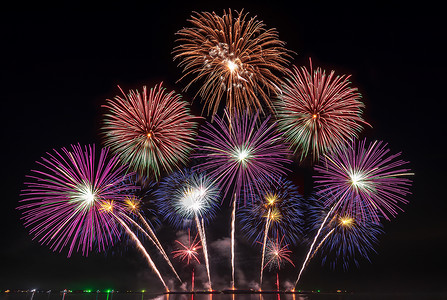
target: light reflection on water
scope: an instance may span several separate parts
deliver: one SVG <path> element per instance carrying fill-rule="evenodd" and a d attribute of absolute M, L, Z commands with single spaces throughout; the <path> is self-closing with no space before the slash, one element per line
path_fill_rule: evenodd
<path fill-rule="evenodd" d="M 323 293 L 302 295 L 298 294 L 240 294 L 236 295 L 224 294 L 197 294 L 193 295 L 183 294 L 161 295 L 146 293 L 94 293 L 68 294 L 63 299 L 63 294 L 58 292 L 46 293 L 35 293 L 33 297 L 32 292 L 26 293 L 0 293 L 0 300 L 383 300 L 410 300 L 447 299 L 446 295 L 436 294 L 345 294 L 327 294 Z"/>

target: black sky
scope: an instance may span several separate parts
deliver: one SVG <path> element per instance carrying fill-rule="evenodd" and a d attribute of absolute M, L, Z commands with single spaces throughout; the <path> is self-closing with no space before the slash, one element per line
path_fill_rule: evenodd
<path fill-rule="evenodd" d="M 103 101 L 119 93 L 118 84 L 125 90 L 154 85 L 160 81 L 179 92 L 185 83 L 176 83 L 181 74 L 171 56 L 176 31 L 185 26 L 192 11 L 214 11 L 221 13 L 224 8 L 243 9 L 258 17 L 269 27 L 275 27 L 289 49 L 297 52 L 292 63 L 306 66 L 311 56 L 314 65 L 352 75 L 351 82 L 360 89 L 366 108 L 363 116 L 374 128 L 365 130 L 362 137 L 387 141 L 393 152 L 403 152 L 402 157 L 410 162 L 415 174 L 410 203 L 396 219 L 385 224 L 385 230 L 371 264 L 364 262 L 359 268 L 347 272 L 330 270 L 314 260 L 302 280 L 303 288 L 396 291 L 406 289 L 421 291 L 446 289 L 445 257 L 447 238 L 446 197 L 443 191 L 447 177 L 445 173 L 446 104 L 445 87 L 445 23 L 439 15 L 440 7 L 389 4 L 375 3 L 352 6 L 342 3 L 327 5 L 322 2 L 292 4 L 281 1 L 258 1 L 253 3 L 240 1 L 181 3 L 157 1 L 157 3 L 108 3 L 93 6 L 86 4 L 60 4 L 56 7 L 42 3 L 32 6 L 25 4 L 0 12 L 1 54 L 0 73 L 2 120 L 1 208 L 0 290 L 19 288 L 69 288 L 162 289 L 140 255 L 130 247 L 116 247 L 106 254 L 93 254 L 87 258 L 76 255 L 69 259 L 31 240 L 16 209 L 25 176 L 45 152 L 74 144 L 100 143 L 99 130 Z M 216 240 L 228 233 L 217 228 L 210 236 Z M 183 95 L 189 101 L 193 95 L 192 89 Z M 289 269 L 290 279 L 294 281 L 296 271 Z M 302 257 L 297 254 L 294 258 L 298 264 Z M 303 178 L 304 183 L 312 182 L 309 178 Z"/>

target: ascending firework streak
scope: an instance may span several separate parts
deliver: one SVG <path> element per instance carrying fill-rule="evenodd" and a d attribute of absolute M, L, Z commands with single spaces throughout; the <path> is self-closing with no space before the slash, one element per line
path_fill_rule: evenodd
<path fill-rule="evenodd" d="M 231 281 L 232 289 L 236 288 L 235 287 L 235 225 L 236 205 L 236 195 L 235 193 L 235 198 L 233 202 L 232 216 L 231 219 L 231 256 L 232 276 L 232 283 Z"/>
<path fill-rule="evenodd" d="M 176 276 L 178 280 L 182 283 L 182 282 L 165 251 L 152 229 L 149 225 L 145 219 L 141 214 L 139 210 L 139 203 L 135 197 L 128 197 L 126 200 L 126 204 L 127 208 L 131 213 L 136 214 L 144 225 L 146 230 L 140 227 L 133 219 L 129 218 L 130 221 L 143 233 L 148 237 L 150 241 L 154 243 L 154 244 L 160 252 Z"/>
<path fill-rule="evenodd" d="M 151 229 L 149 232 L 152 234 L 148 234 L 148 232 L 143 229 L 140 225 L 131 218 L 126 215 L 122 215 L 129 221 L 139 230 L 155 245 L 162 255 L 176 276 L 178 280 L 182 283 L 182 282 L 171 262 L 159 241 Z M 150 230 L 150 228 L 146 221 L 142 223 L 146 223 L 149 228 Z M 141 215 L 139 216 L 144 220 Z"/>
<path fill-rule="evenodd" d="M 267 216 L 267 218 L 265 226 L 263 242 L 262 247 L 261 269 L 260 272 L 260 288 L 262 288 L 262 283 L 264 266 L 265 254 L 266 245 L 270 223 L 271 208 L 269 208 Z"/>
<path fill-rule="evenodd" d="M 329 216 L 333 211 L 335 207 L 336 206 L 333 206 L 326 216 L 321 224 L 313 241 L 304 261 L 300 271 L 297 279 L 295 283 L 295 288 L 298 283 L 303 272 L 307 264 L 314 247 L 315 244 L 317 240 L 320 235 L 321 231 L 327 220 Z"/>
<path fill-rule="evenodd" d="M 114 206 L 113 201 L 104 201 L 102 205 L 102 210 L 109 213 L 123 226 L 126 231 L 126 232 L 132 239 L 136 244 L 139 250 L 142 252 L 146 259 L 148 263 L 157 275 L 164 286 L 167 292 L 169 292 L 169 290 L 154 262 L 153 261 L 140 241 L 137 237 L 134 232 L 132 232 L 126 223 L 119 217 L 113 212 Z"/>
<path fill-rule="evenodd" d="M 210 273 L 209 262 L 207 247 L 205 232 L 203 223 L 203 219 L 202 218 L 202 223 L 199 219 L 196 213 L 195 215 L 195 219 L 199 236 L 202 242 L 202 247 L 205 260 L 205 264 L 207 271 L 208 278 L 209 284 L 209 289 L 212 290 L 211 283 Z"/>

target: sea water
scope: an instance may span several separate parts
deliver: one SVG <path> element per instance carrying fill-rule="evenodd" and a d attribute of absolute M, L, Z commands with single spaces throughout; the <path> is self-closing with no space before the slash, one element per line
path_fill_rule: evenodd
<path fill-rule="evenodd" d="M 146 293 L 124 293 L 120 292 L 108 293 L 68 293 L 64 295 L 59 292 L 38 292 L 34 293 L 30 292 L 23 292 L 21 293 L 0 293 L 0 300 L 424 300 L 447 299 L 447 294 L 424 294 L 396 293 L 392 294 L 360 293 L 322 293 L 300 294 L 238 294 L 234 295 L 228 294 L 177 294 L 165 295 Z"/>

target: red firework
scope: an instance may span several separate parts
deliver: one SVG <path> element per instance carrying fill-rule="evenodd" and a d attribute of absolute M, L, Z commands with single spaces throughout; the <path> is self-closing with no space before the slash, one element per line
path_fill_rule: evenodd
<path fill-rule="evenodd" d="M 102 128 L 105 146 L 110 147 L 112 151 L 118 154 L 122 160 L 134 170 L 146 176 L 153 176 L 157 179 L 162 171 L 171 172 L 175 166 L 186 163 L 196 134 L 197 122 L 193 121 L 197 118 L 192 116 L 187 102 L 181 99 L 181 95 L 177 94 L 173 91 L 166 92 L 161 83 L 148 91 L 144 86 L 142 92 L 130 90 L 127 95 L 123 92 L 124 97 L 117 96 L 112 100 L 108 100 L 104 107 L 108 110 L 104 117 L 104 124 Z"/>
<path fill-rule="evenodd" d="M 320 155 L 337 150 L 345 146 L 347 142 L 353 140 L 363 128 L 363 124 L 369 125 L 361 117 L 364 104 L 360 101 L 361 95 L 356 88 L 350 87 L 349 76 L 336 76 L 333 70 L 328 76 L 320 67 L 313 71 L 311 63 L 309 72 L 306 67 L 293 67 L 285 81 L 282 94 L 275 103 L 279 129 L 283 132 L 287 140 L 292 146 L 295 153 L 300 151 L 301 161 L 310 155 L 313 161 L 317 161 Z"/>
<path fill-rule="evenodd" d="M 200 240 L 196 240 L 198 239 L 198 235 L 196 234 L 195 238 L 191 241 L 191 237 L 189 229 L 188 232 L 188 242 L 186 245 L 181 242 L 178 240 L 174 241 L 180 246 L 180 249 L 171 252 L 174 256 L 174 258 L 178 258 L 182 261 L 187 263 L 189 265 L 191 261 L 195 261 L 200 264 L 200 262 L 198 258 L 198 250 L 202 248 L 200 244 Z"/>

